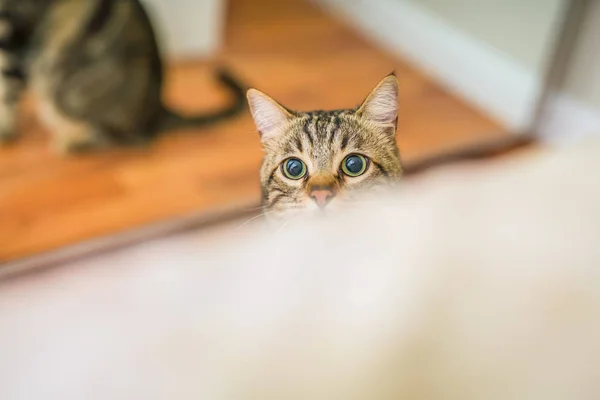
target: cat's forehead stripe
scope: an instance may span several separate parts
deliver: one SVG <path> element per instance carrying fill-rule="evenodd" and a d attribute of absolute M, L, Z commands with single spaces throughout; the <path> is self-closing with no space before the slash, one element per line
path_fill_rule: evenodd
<path fill-rule="evenodd" d="M 303 126 L 303 131 L 306 136 L 310 142 L 311 145 L 315 144 L 314 143 L 314 141 L 310 131 L 310 127 L 312 120 L 312 118 L 311 117 L 307 117 L 305 122 Z"/>
<path fill-rule="evenodd" d="M 336 114 L 332 116 L 331 122 L 332 126 L 331 127 L 331 131 L 329 139 L 330 144 L 333 144 L 334 139 L 336 134 L 339 130 L 341 125 L 341 119 L 339 115 L 340 114 Z"/>
<path fill-rule="evenodd" d="M 344 133 L 344 136 L 341 142 L 341 150 L 343 151 L 347 148 L 350 137 L 349 137 L 348 133 Z"/>
<path fill-rule="evenodd" d="M 303 151 L 303 147 L 301 138 L 297 136 L 295 136 L 294 140 L 296 147 L 298 151 L 298 152 L 302 153 Z"/>
<path fill-rule="evenodd" d="M 333 144 L 337 132 L 339 132 L 342 122 L 341 116 L 349 114 L 353 111 L 352 110 L 318 111 L 304 112 L 305 118 L 303 130 L 312 146 L 318 141 L 321 146 L 326 144 L 328 140 L 329 145 Z"/>

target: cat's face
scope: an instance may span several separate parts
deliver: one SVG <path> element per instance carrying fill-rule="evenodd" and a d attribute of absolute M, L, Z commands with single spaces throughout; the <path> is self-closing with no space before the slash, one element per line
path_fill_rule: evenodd
<path fill-rule="evenodd" d="M 386 186 L 401 175 L 402 170 L 395 137 L 398 106 L 398 80 L 393 74 L 381 81 L 361 105 L 355 109 L 332 111 L 296 112 L 288 110 L 261 92 L 251 89 L 248 93 L 249 105 L 264 146 L 265 154 L 261 171 L 262 201 L 269 218 L 280 218 L 306 212 L 311 213 L 334 209 L 357 201 L 361 194 L 371 191 L 376 187 Z"/>

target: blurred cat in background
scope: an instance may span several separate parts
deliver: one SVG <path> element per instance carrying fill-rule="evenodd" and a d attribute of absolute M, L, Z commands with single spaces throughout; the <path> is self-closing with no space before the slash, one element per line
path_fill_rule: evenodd
<path fill-rule="evenodd" d="M 247 94 L 251 112 L 260 135 L 265 151 L 261 173 L 262 202 L 265 213 L 271 219 L 293 216 L 303 211 L 313 212 L 337 207 L 337 205 L 354 202 L 359 189 L 364 189 L 368 192 L 375 187 L 386 186 L 403 173 L 395 137 L 398 114 L 398 80 L 393 73 L 380 82 L 361 105 L 354 109 L 327 111 L 298 112 L 289 110 L 266 95 L 254 89 L 250 89 Z"/>
<path fill-rule="evenodd" d="M 21 91 L 27 82 L 38 96 L 40 115 L 53 134 L 55 146 L 63 153 L 113 144 L 142 143 L 165 130 L 197 126 L 220 121 L 236 115 L 245 108 L 244 92 L 240 84 L 224 70 L 218 73 L 219 80 L 233 92 L 235 99 L 232 105 L 217 112 L 187 117 L 169 110 L 162 101 L 162 93 L 164 76 L 163 65 L 154 30 L 147 14 L 139 0 L 0 0 L 0 142 L 15 138 L 15 111 Z"/>

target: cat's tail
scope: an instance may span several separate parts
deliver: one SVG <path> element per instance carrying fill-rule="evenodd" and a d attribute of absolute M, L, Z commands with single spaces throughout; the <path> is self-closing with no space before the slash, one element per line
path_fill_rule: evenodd
<path fill-rule="evenodd" d="M 164 114 L 158 128 L 159 133 L 171 130 L 192 128 L 205 126 L 220 122 L 234 117 L 242 112 L 246 109 L 246 102 L 245 89 L 244 85 L 225 68 L 219 68 L 217 71 L 217 78 L 233 95 L 233 100 L 230 105 L 223 109 L 212 112 L 194 115 L 183 115 L 164 106 Z"/>

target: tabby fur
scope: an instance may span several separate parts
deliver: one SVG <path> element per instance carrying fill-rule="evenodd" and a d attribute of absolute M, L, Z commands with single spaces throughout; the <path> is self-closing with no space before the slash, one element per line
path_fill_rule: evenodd
<path fill-rule="evenodd" d="M 402 168 L 395 136 L 398 116 L 398 80 L 393 73 L 383 79 L 359 107 L 345 110 L 300 112 L 289 110 L 266 95 L 254 89 L 248 92 L 249 105 L 264 146 L 265 153 L 261 170 L 262 203 L 266 215 L 275 219 L 304 212 L 319 212 L 357 201 L 359 193 L 372 192 L 374 188 L 387 186 L 402 175 Z M 351 177 L 343 173 L 341 163 L 350 154 L 360 154 L 368 159 L 366 172 L 357 177 Z M 307 173 L 302 179 L 290 180 L 283 171 L 286 160 L 297 157 L 307 165 Z M 315 195 L 317 191 L 327 193 L 327 202 L 319 202 Z"/>
<path fill-rule="evenodd" d="M 220 71 L 218 75 L 221 82 L 236 95 L 233 104 L 215 113 L 186 117 L 169 110 L 162 101 L 164 75 L 162 61 L 153 26 L 140 0 L 0 0 L 0 141 L 15 138 L 15 113 L 20 93 L 27 83 L 36 94 L 41 118 L 53 134 L 55 146 L 65 152 L 112 144 L 138 143 L 143 142 L 168 129 L 199 126 L 228 118 L 245 109 L 244 91 L 239 83 L 225 71 Z"/>

